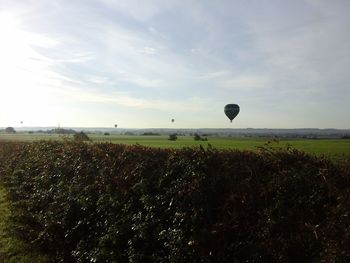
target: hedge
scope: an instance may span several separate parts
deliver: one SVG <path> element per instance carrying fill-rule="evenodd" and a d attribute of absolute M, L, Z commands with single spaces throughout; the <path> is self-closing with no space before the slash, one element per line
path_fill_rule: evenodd
<path fill-rule="evenodd" d="M 108 144 L 91 144 L 71 142 L 4 143 L 0 144 L 0 179 L 8 190 L 13 206 L 14 233 L 22 239 L 33 244 L 39 251 L 46 254 L 55 262 L 350 262 L 350 162 L 335 163 L 326 158 L 309 155 L 294 149 L 278 149 L 264 148 L 257 152 L 195 148 L 186 148 L 179 150 Z"/>

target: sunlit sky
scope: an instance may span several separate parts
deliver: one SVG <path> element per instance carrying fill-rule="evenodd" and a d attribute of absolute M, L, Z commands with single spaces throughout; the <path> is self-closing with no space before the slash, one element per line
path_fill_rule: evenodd
<path fill-rule="evenodd" d="M 346 0 L 226 0 L 199 0 L 195 1 L 163 0 L 73 0 L 0 0 L 0 127 L 15 126 L 107 127 L 142 128 L 344 128 L 350 128 L 350 1 Z M 241 112 L 231 124 L 222 109 L 229 103 L 240 104 Z"/>

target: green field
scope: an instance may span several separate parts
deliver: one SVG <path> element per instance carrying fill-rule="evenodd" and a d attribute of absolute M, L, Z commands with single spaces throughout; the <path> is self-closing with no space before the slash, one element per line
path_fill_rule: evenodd
<path fill-rule="evenodd" d="M 137 143 L 141 145 L 153 147 L 160 147 L 164 148 L 168 147 L 173 148 L 177 148 L 199 146 L 207 147 L 209 145 L 221 149 L 255 150 L 259 147 L 265 146 L 269 141 L 272 146 L 284 147 L 290 145 L 295 148 L 302 150 L 309 153 L 313 153 L 319 155 L 324 154 L 326 155 L 339 156 L 343 155 L 350 156 L 350 140 L 338 139 L 327 140 L 325 139 L 320 140 L 302 139 L 286 139 L 278 141 L 271 141 L 266 138 L 246 138 L 224 137 L 209 137 L 207 141 L 195 141 L 191 136 L 179 136 L 177 141 L 169 141 L 167 136 L 100 136 L 90 135 L 90 137 L 95 142 L 107 142 L 127 144 L 135 144 Z"/>
<path fill-rule="evenodd" d="M 37 134 L 21 133 L 17 133 L 15 134 L 0 134 L 0 141 L 25 141 L 30 142 L 34 141 L 47 140 L 58 140 L 63 138 L 63 137 L 57 134 Z"/>
<path fill-rule="evenodd" d="M 89 136 L 93 142 L 107 142 L 130 145 L 139 144 L 145 146 L 165 148 L 200 147 L 198 146 L 206 147 L 210 145 L 216 148 L 223 149 L 255 150 L 259 147 L 266 145 L 271 139 L 265 138 L 249 138 L 227 137 L 208 137 L 208 141 L 196 141 L 190 136 L 179 136 L 177 141 L 172 141 L 168 140 L 168 136 L 137 136 L 115 135 L 106 136 L 98 134 L 89 134 Z M 293 147 L 309 153 L 313 153 L 318 155 L 325 154 L 325 155 L 340 156 L 344 155 L 350 157 L 350 140 L 340 139 L 320 139 L 316 140 L 310 139 L 283 139 L 278 141 L 273 141 L 270 145 L 283 147 L 289 145 Z M 0 140 L 15 141 L 28 141 L 51 140 L 62 140 L 70 137 L 51 134 L 38 134 L 19 133 L 15 134 L 0 134 Z"/>

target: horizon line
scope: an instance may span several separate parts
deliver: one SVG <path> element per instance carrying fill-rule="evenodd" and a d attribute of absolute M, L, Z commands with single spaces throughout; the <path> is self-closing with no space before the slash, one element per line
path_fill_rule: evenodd
<path fill-rule="evenodd" d="M 247 129 L 255 130 L 253 129 L 260 130 L 264 130 L 262 129 L 271 130 L 350 130 L 350 128 L 330 128 L 332 127 L 325 128 L 309 127 L 287 128 L 267 128 L 269 127 L 261 128 L 262 127 L 256 128 L 251 127 L 241 128 L 229 128 L 225 127 L 225 128 L 220 127 L 214 128 L 208 128 L 204 127 L 198 128 L 174 127 L 170 128 L 160 127 L 145 128 L 145 127 L 140 128 L 118 127 L 114 128 L 116 127 L 83 126 L 59 126 L 61 127 L 53 126 L 27 126 L 23 127 L 17 126 L 2 126 L 0 129 L 5 129 L 8 127 L 13 127 L 13 128 L 22 130 L 34 128 L 37 129 L 43 128 L 41 129 L 67 129 L 65 128 L 74 129 L 114 129 L 116 130 L 121 129 L 125 130 L 126 129 L 139 130 L 154 129 L 175 130 L 173 129 L 187 130 L 210 129 L 215 129 L 226 130 L 230 129 L 243 130 L 249 130 Z"/>

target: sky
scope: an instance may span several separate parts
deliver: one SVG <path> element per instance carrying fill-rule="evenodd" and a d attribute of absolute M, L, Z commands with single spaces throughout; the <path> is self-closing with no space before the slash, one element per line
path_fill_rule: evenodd
<path fill-rule="evenodd" d="M 112 127 L 116 124 L 122 128 L 331 128 L 350 129 L 350 1 L 346 0 L 196 0 L 143 0 L 73 0 L 0 0 L 0 127 L 60 126 L 65 127 Z M 224 106 L 230 103 L 239 104 L 240 112 L 231 124 L 224 112 Z"/>

